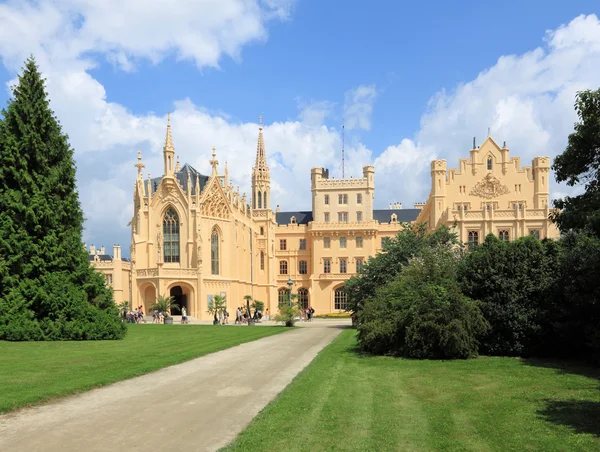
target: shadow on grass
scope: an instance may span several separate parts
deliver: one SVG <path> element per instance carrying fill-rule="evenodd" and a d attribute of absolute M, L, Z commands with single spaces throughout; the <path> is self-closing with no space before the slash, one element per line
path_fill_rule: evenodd
<path fill-rule="evenodd" d="M 547 421 L 557 425 L 562 425 L 570 427 L 578 433 L 582 433 L 591 434 L 600 438 L 600 402 L 575 400 L 566 401 L 562 400 L 547 400 L 545 408 L 538 411 L 538 414 Z"/>
<path fill-rule="evenodd" d="M 523 364 L 534 367 L 552 368 L 561 374 L 571 374 L 580 375 L 600 381 L 600 368 L 591 364 L 580 361 L 557 359 L 533 358 L 522 359 Z"/>

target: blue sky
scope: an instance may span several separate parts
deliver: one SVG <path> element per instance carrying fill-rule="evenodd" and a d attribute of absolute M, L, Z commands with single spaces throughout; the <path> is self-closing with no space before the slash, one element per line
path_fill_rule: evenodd
<path fill-rule="evenodd" d="M 247 191 L 256 138 L 257 116 L 265 116 L 265 142 L 275 176 L 273 198 L 285 210 L 310 208 L 309 166 L 328 166 L 339 174 L 340 124 L 345 116 L 349 172 L 357 177 L 363 164 L 376 164 L 376 207 L 385 207 L 389 201 L 402 201 L 406 207 L 428 196 L 428 161 L 434 157 L 448 159 L 450 168 L 468 153 L 472 136 L 485 137 L 488 126 L 498 141 L 507 140 L 512 152 L 522 156 L 525 164 L 535 155 L 554 155 L 561 152 L 573 122 L 572 104 L 575 90 L 600 86 L 600 30 L 597 1 L 465 2 L 330 1 L 298 0 L 183 2 L 179 12 L 156 1 L 155 11 L 147 11 L 147 3 L 132 0 L 124 10 L 117 1 L 67 0 L 59 2 L 0 2 L 0 81 L 7 85 L 27 55 L 34 53 L 48 79 L 52 104 L 75 148 L 81 197 L 87 219 L 85 239 L 94 244 L 128 243 L 127 217 L 131 215 L 131 187 L 135 179 L 134 160 L 138 148 L 143 150 L 149 172 L 160 174 L 160 150 L 166 112 L 173 111 L 175 148 L 182 158 L 207 172 L 210 147 L 215 144 L 243 192 Z M 6 103 L 9 89 L 0 90 L 0 103 Z M 556 185 L 559 196 L 566 189 Z"/>

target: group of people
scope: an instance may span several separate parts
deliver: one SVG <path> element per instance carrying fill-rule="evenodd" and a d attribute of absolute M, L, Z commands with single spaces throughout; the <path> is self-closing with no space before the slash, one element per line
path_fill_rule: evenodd
<path fill-rule="evenodd" d="M 311 321 L 314 315 L 315 310 L 311 307 L 307 307 L 309 308 L 303 309 L 301 310 L 301 314 L 300 316 L 303 321 Z"/>
<path fill-rule="evenodd" d="M 247 308 L 243 306 L 236 308 L 236 317 L 235 324 L 247 323 L 250 316 L 250 314 Z M 261 310 L 256 310 L 251 317 L 256 323 L 261 323 L 264 317 L 265 320 L 269 320 L 269 310 L 268 307 L 264 316 Z"/>
<path fill-rule="evenodd" d="M 146 323 L 144 317 L 142 306 L 140 306 L 136 309 L 133 309 L 127 312 L 125 318 L 126 316 L 126 322 L 129 323 Z"/>

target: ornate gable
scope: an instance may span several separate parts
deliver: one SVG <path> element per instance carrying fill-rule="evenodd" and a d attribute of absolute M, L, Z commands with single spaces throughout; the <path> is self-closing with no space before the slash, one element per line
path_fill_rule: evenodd
<path fill-rule="evenodd" d="M 152 197 L 152 205 L 156 206 L 159 204 L 164 205 L 169 203 L 173 204 L 177 204 L 184 208 L 187 207 L 187 202 L 185 194 L 177 181 L 173 178 L 163 177 L 157 190 Z"/>
<path fill-rule="evenodd" d="M 200 212 L 202 216 L 228 219 L 232 217 L 232 211 L 228 200 L 217 178 L 212 176 L 202 193 L 200 203 Z"/>

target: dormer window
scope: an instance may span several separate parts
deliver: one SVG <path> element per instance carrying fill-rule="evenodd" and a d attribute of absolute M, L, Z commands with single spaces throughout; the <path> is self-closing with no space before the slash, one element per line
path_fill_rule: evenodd
<path fill-rule="evenodd" d="M 487 162 L 487 170 L 491 171 L 492 169 L 492 158 L 490 157 L 488 157 Z"/>
<path fill-rule="evenodd" d="M 290 222 L 291 224 L 295 224 L 297 223 L 296 221 L 296 217 L 294 216 L 292 216 Z"/>
<path fill-rule="evenodd" d="M 392 223 L 396 223 L 397 221 L 397 214 L 393 213 L 391 216 L 391 221 Z"/>

